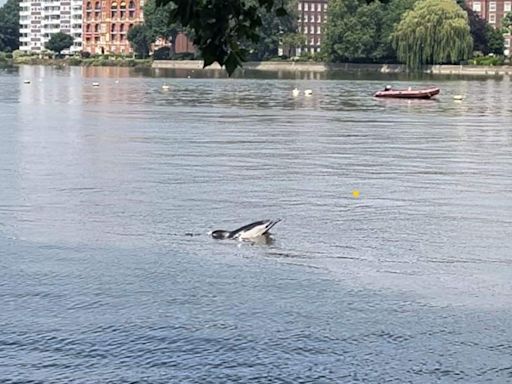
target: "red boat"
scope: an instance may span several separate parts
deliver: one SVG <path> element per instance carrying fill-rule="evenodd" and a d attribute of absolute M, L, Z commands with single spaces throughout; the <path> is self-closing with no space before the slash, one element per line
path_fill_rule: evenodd
<path fill-rule="evenodd" d="M 399 90 L 401 89 L 394 89 L 386 87 L 386 89 L 379 91 L 374 94 L 374 97 L 395 98 L 420 99 L 429 99 L 436 95 L 440 93 L 440 89 L 436 87 L 426 89 L 422 89 L 414 90 L 410 88 L 405 90 L 405 89 Z"/>

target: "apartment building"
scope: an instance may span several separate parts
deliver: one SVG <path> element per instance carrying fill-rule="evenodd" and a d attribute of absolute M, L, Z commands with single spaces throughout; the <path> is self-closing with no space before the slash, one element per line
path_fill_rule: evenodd
<path fill-rule="evenodd" d="M 51 35 L 60 32 L 66 33 L 74 37 L 74 45 L 68 50 L 63 51 L 63 53 L 74 53 L 82 50 L 82 0 L 20 0 L 20 50 L 24 52 L 41 52 L 45 50 L 45 43 L 50 39 Z"/>
<path fill-rule="evenodd" d="M 507 13 L 512 11 L 512 0 L 466 0 L 466 4 L 474 11 L 477 13 L 491 25 L 496 28 L 502 28 L 502 19 Z M 512 42 L 512 36 L 508 33 L 504 34 L 505 40 L 505 55 L 510 55 L 510 50 Z"/>
<path fill-rule="evenodd" d="M 313 54 L 320 52 L 320 48 L 323 37 L 324 25 L 326 21 L 328 4 L 328 0 L 298 0 L 298 32 L 303 34 L 306 40 L 304 46 L 296 48 L 296 54 L 299 55 L 304 52 Z"/>
<path fill-rule="evenodd" d="M 95 54 L 127 54 L 133 52 L 127 37 L 128 30 L 135 25 L 143 22 L 143 12 L 144 0 L 83 0 L 83 50 Z"/>

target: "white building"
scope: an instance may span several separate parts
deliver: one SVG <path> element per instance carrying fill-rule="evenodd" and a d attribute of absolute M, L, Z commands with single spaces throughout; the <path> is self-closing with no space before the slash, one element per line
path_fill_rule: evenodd
<path fill-rule="evenodd" d="M 51 35 L 61 31 L 74 37 L 74 45 L 68 50 L 63 51 L 63 53 L 70 53 L 77 52 L 82 50 L 82 0 L 20 0 L 20 50 L 24 52 L 33 52 L 37 53 L 45 50 L 45 43 L 50 39 Z"/>

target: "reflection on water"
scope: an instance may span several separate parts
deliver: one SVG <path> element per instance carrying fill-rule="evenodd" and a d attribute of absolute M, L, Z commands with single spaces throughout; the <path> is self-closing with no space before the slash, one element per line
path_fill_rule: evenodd
<path fill-rule="evenodd" d="M 10 382 L 68 383 L 73 382 L 385 382 L 506 382 L 510 377 L 511 345 L 512 161 L 510 78 L 461 80 L 446 78 L 345 74 L 261 74 L 264 78 L 228 79 L 220 72 L 154 71 L 119 68 L 55 68 L 26 66 L 0 73 L 0 125 L 0 294 L 2 298 L 0 344 L 10 346 L 1 356 L 0 376 Z M 215 241 L 206 234 L 212 228 L 234 228 L 240 223 L 277 216 L 285 219 L 274 230 L 274 241 L 263 244 Z M 397 87 L 439 85 L 442 93 L 433 101 L 381 100 L 371 96 L 389 82 Z M 313 90 L 312 97 L 292 97 L 294 88 Z M 453 95 L 465 95 L 463 102 L 454 100 Z M 352 196 L 354 188 L 362 192 L 358 199 Z"/>

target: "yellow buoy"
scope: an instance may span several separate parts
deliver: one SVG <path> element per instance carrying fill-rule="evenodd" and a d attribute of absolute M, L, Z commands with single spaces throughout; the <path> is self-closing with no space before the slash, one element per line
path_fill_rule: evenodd
<path fill-rule="evenodd" d="M 356 190 L 353 190 L 352 192 L 352 196 L 357 199 L 358 198 L 360 197 L 360 191 Z"/>

